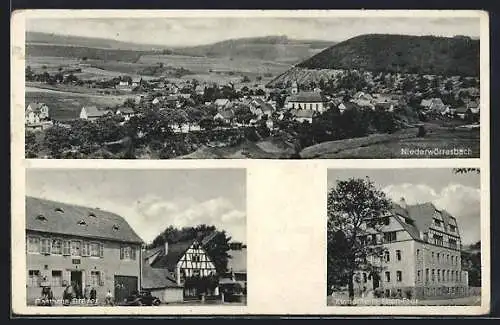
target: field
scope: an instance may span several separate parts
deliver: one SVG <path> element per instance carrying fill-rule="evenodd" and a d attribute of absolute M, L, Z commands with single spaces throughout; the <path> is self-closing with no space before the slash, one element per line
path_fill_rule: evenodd
<path fill-rule="evenodd" d="M 450 128 L 440 127 L 434 124 L 427 123 L 426 127 L 428 134 L 424 137 L 417 137 L 417 128 L 410 128 L 402 130 L 390 135 L 386 134 L 321 143 L 304 149 L 300 154 L 302 158 L 346 159 L 357 158 L 370 158 L 374 159 L 395 158 L 477 158 L 480 154 L 480 137 L 478 129 L 472 130 L 461 130 Z M 470 154 L 466 155 L 450 152 L 437 151 L 442 150 L 462 149 L 466 150 L 470 149 Z M 405 149 L 412 150 L 427 150 L 422 153 L 408 153 Z"/>
<path fill-rule="evenodd" d="M 186 69 L 194 73 L 200 73 L 205 74 L 214 71 L 229 72 L 249 74 L 262 74 L 269 73 L 276 75 L 284 72 L 291 67 L 290 65 L 267 61 L 247 59 L 214 58 L 200 57 L 195 57 L 176 55 L 142 55 L 138 61 L 138 63 L 145 63 L 150 65 L 160 63 L 160 62 L 167 66 Z"/>
<path fill-rule="evenodd" d="M 128 99 L 132 95 L 114 96 L 102 96 L 68 92 L 56 91 L 44 89 L 27 89 L 25 96 L 26 105 L 32 102 L 41 102 L 47 104 L 50 109 L 50 115 L 52 119 L 61 121 L 78 118 L 80 111 L 83 106 L 94 105 L 100 108 L 103 107 L 111 107 L 122 104 L 127 97 Z"/>

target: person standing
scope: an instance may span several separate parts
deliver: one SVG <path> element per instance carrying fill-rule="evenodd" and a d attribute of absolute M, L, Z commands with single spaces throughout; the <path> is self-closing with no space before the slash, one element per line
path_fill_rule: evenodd
<path fill-rule="evenodd" d="M 97 296 L 96 290 L 93 286 L 90 291 L 90 299 L 92 304 L 96 304 L 97 303 L 96 294 Z"/>
<path fill-rule="evenodd" d="M 84 296 L 85 300 L 89 300 L 90 298 L 90 294 L 91 288 L 89 284 L 88 283 L 85 287 L 84 292 Z"/>
<path fill-rule="evenodd" d="M 113 303 L 113 296 L 111 292 L 112 291 L 108 289 L 108 291 L 106 295 L 106 305 L 111 305 L 111 306 L 115 305 Z"/>

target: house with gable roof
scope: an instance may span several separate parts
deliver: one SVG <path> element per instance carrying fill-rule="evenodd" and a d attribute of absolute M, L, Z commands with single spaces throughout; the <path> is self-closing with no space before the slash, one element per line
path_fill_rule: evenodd
<path fill-rule="evenodd" d="M 79 116 L 82 119 L 86 119 L 92 121 L 94 121 L 98 119 L 107 115 L 111 115 L 114 113 L 110 110 L 106 109 L 100 109 L 95 106 L 83 106 L 81 110 Z"/>
<path fill-rule="evenodd" d="M 184 298 L 197 297 L 199 288 L 185 285 L 191 279 L 215 276 L 217 273 L 214 262 L 205 249 L 205 245 L 212 239 L 215 233 L 201 240 L 195 238 L 174 243 L 165 242 L 163 246 L 145 252 L 145 260 L 146 268 L 151 268 L 160 273 L 167 279 L 184 289 L 183 294 Z"/>
<path fill-rule="evenodd" d="M 54 299 L 61 299 L 66 285 L 74 283 L 82 292 L 87 285 L 96 289 L 98 300 L 103 301 L 109 289 L 113 295 L 116 303 L 119 303 L 141 286 L 141 250 L 142 240 L 122 216 L 96 208 L 87 207 L 26 196 L 25 207 L 26 231 L 26 284 L 27 304 L 33 304 L 41 295 L 42 286 L 45 282 L 50 285 L 54 295 Z"/>
<path fill-rule="evenodd" d="M 371 256 L 369 260 L 379 271 L 358 270 L 355 275 L 358 293 L 363 292 L 367 294 L 376 290 L 382 290 L 386 297 L 400 296 L 406 299 L 409 295 L 414 299 L 433 297 L 439 298 L 446 297 L 457 297 L 467 295 L 468 285 L 468 272 L 462 270 L 461 261 L 461 239 L 459 226 L 456 219 L 445 210 L 439 210 L 431 202 L 408 205 L 403 197 L 399 203 L 393 203 L 390 213 L 381 216 L 383 225 L 381 231 L 374 230 L 367 227 L 366 232 L 358 237 L 362 244 L 383 247 L 384 253 L 382 258 Z"/>

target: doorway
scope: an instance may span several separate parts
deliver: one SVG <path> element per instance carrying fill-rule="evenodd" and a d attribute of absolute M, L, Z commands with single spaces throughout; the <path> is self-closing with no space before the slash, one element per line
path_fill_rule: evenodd
<path fill-rule="evenodd" d="M 73 286 L 75 294 L 77 299 L 82 298 L 82 271 L 71 271 L 71 282 Z"/>

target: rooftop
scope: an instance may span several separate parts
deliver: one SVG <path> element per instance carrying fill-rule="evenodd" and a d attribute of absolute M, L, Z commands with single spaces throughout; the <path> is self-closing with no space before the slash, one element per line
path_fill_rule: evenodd
<path fill-rule="evenodd" d="M 47 233 L 67 235 L 134 243 L 142 243 L 142 240 L 122 217 L 116 214 L 95 208 L 91 208 L 32 197 L 27 196 L 25 209 L 26 215 L 26 230 Z"/>

